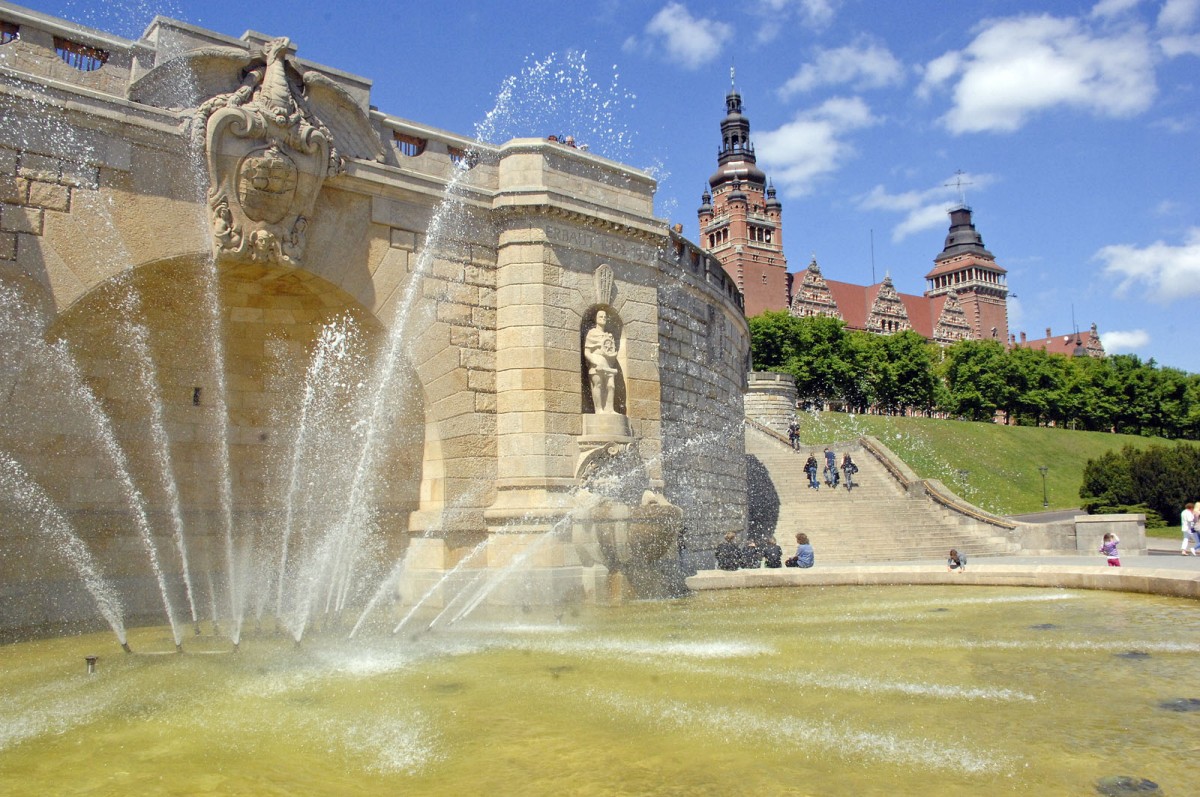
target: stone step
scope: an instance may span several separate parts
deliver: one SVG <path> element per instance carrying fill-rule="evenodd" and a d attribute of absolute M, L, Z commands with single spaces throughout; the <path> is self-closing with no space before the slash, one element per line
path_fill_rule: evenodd
<path fill-rule="evenodd" d="M 797 531 L 809 533 L 820 560 L 836 562 L 906 560 L 916 558 L 944 558 L 950 548 L 958 548 L 970 557 L 1011 552 L 1014 547 L 1002 530 L 946 507 L 923 495 L 912 495 L 875 456 L 857 442 L 829 444 L 839 461 L 848 452 L 858 467 L 853 490 L 823 485 L 817 490 L 810 489 L 803 465 L 810 452 L 815 453 L 823 469 L 823 445 L 795 451 L 786 443 L 748 425 L 746 433 L 746 448 L 751 481 L 752 527 L 757 531 L 769 528 L 786 552 Z M 770 484 L 755 486 L 754 478 L 766 479 Z"/>

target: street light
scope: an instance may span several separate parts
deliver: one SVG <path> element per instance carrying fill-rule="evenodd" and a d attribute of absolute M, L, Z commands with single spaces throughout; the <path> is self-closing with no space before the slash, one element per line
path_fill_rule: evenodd
<path fill-rule="evenodd" d="M 1043 483 L 1043 507 L 1048 509 L 1048 497 L 1046 485 L 1046 477 L 1048 470 L 1048 466 L 1039 466 L 1038 470 L 1040 471 Z"/>

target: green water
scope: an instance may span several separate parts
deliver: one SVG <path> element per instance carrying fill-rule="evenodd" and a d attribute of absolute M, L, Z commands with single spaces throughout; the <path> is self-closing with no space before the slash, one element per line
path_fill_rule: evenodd
<path fill-rule="evenodd" d="M 124 655 L 110 636 L 75 637 L 0 648 L 0 795 L 253 795 L 512 794 L 535 795 L 1088 795 L 1102 776 L 1124 774 L 1156 780 L 1166 796 L 1194 794 L 1200 714 L 1163 711 L 1160 702 L 1199 696 L 1200 603 L 1104 592 L 950 587 L 841 588 L 704 593 L 683 601 L 583 610 L 558 622 L 534 613 L 510 622 L 477 622 L 416 639 L 379 636 L 345 642 L 330 633 L 295 647 L 280 637 L 248 634 L 236 655 L 217 637 L 188 638 L 180 656 L 163 628 L 131 632 L 135 655 Z M 86 675 L 84 655 L 101 654 L 96 675 Z"/>

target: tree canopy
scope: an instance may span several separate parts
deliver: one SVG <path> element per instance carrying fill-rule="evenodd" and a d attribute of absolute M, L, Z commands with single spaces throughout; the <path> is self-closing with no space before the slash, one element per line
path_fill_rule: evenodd
<path fill-rule="evenodd" d="M 834 403 L 859 412 L 871 408 L 884 413 L 942 413 L 971 420 L 990 421 L 999 416 L 1012 425 L 1045 425 L 1173 438 L 1200 439 L 1200 375 L 1163 367 L 1127 354 L 1099 358 L 1062 356 L 1024 347 L 1009 348 L 994 340 L 964 340 L 945 348 L 929 342 L 911 330 L 884 336 L 850 331 L 837 319 L 822 317 L 797 318 L 783 311 L 764 313 L 749 320 L 754 368 L 789 373 L 795 378 L 801 402 Z"/>

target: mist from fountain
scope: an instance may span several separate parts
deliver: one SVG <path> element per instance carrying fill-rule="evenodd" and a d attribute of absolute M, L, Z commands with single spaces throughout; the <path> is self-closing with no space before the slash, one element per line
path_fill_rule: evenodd
<path fill-rule="evenodd" d="M 127 637 L 121 604 L 116 590 L 103 575 L 87 547 L 42 487 L 8 454 L 0 451 L 0 493 L 15 501 L 19 509 L 31 518 L 32 525 L 48 537 L 54 549 L 75 571 L 95 602 L 97 610 L 110 627 L 123 647 L 127 646 Z"/>
<path fill-rule="evenodd" d="M 370 356 L 348 320 L 325 325 L 314 344 L 297 409 L 298 426 L 284 462 L 273 461 L 266 479 L 281 490 L 274 521 L 269 513 L 255 526 L 234 520 L 241 512 L 231 470 L 230 427 L 221 265 L 213 255 L 201 258 L 200 330 L 207 351 L 200 359 L 207 421 L 202 430 L 217 493 L 218 534 L 224 561 L 215 571 L 211 556 L 205 567 L 208 613 L 216 630 L 222 624 L 235 646 L 240 642 L 248 613 L 261 620 L 272 604 L 277 623 L 299 642 L 316 616 L 339 616 L 369 585 L 364 583 L 378 568 L 369 561 L 384 549 L 377 530 L 374 489 L 382 446 L 397 410 L 395 397 L 406 395 L 405 355 L 426 322 L 433 303 L 423 301 L 423 277 L 454 241 L 466 238 L 464 205 L 474 164 L 488 157 L 486 146 L 539 129 L 574 133 L 587 149 L 618 159 L 627 158 L 632 138 L 619 118 L 635 98 L 619 88 L 616 68 L 607 86 L 589 76 L 585 53 L 530 60 L 520 73 L 502 81 L 495 105 L 474 131 L 481 146 L 457 161 L 402 290 L 389 304 L 384 344 Z M 144 302 L 136 279 L 128 279 L 113 306 L 119 317 L 115 326 L 132 358 L 141 399 L 151 404 L 145 415 L 156 490 L 163 495 L 184 593 L 193 625 L 202 619 L 189 548 L 189 535 L 166 426 L 150 332 L 141 320 Z M 144 499 L 125 462 L 127 454 L 102 405 L 75 374 L 80 400 L 120 478 L 138 536 L 145 548 L 177 647 L 182 640 L 167 578 Z M 205 186 L 210 182 L 203 150 L 193 146 L 187 155 L 197 232 L 208 238 Z M 202 98 L 188 69 L 170 69 L 174 106 L 197 108 Z M 97 204 L 87 209 L 101 222 L 100 248 L 130 262 L 108 209 Z M 388 595 L 387 583 L 404 570 L 402 559 L 378 583 L 353 629 L 360 630 L 368 612 Z M 458 622 L 515 571 L 512 563 L 481 587 L 482 596 L 450 622 Z M 447 499 L 449 507 L 473 505 L 478 496 L 475 487 Z M 368 379 L 353 379 L 351 364 L 371 358 Z M 354 420 L 349 425 L 332 422 L 338 412 Z M 69 357 L 65 341 L 59 351 Z M 63 138 L 74 135 L 64 126 Z"/>

